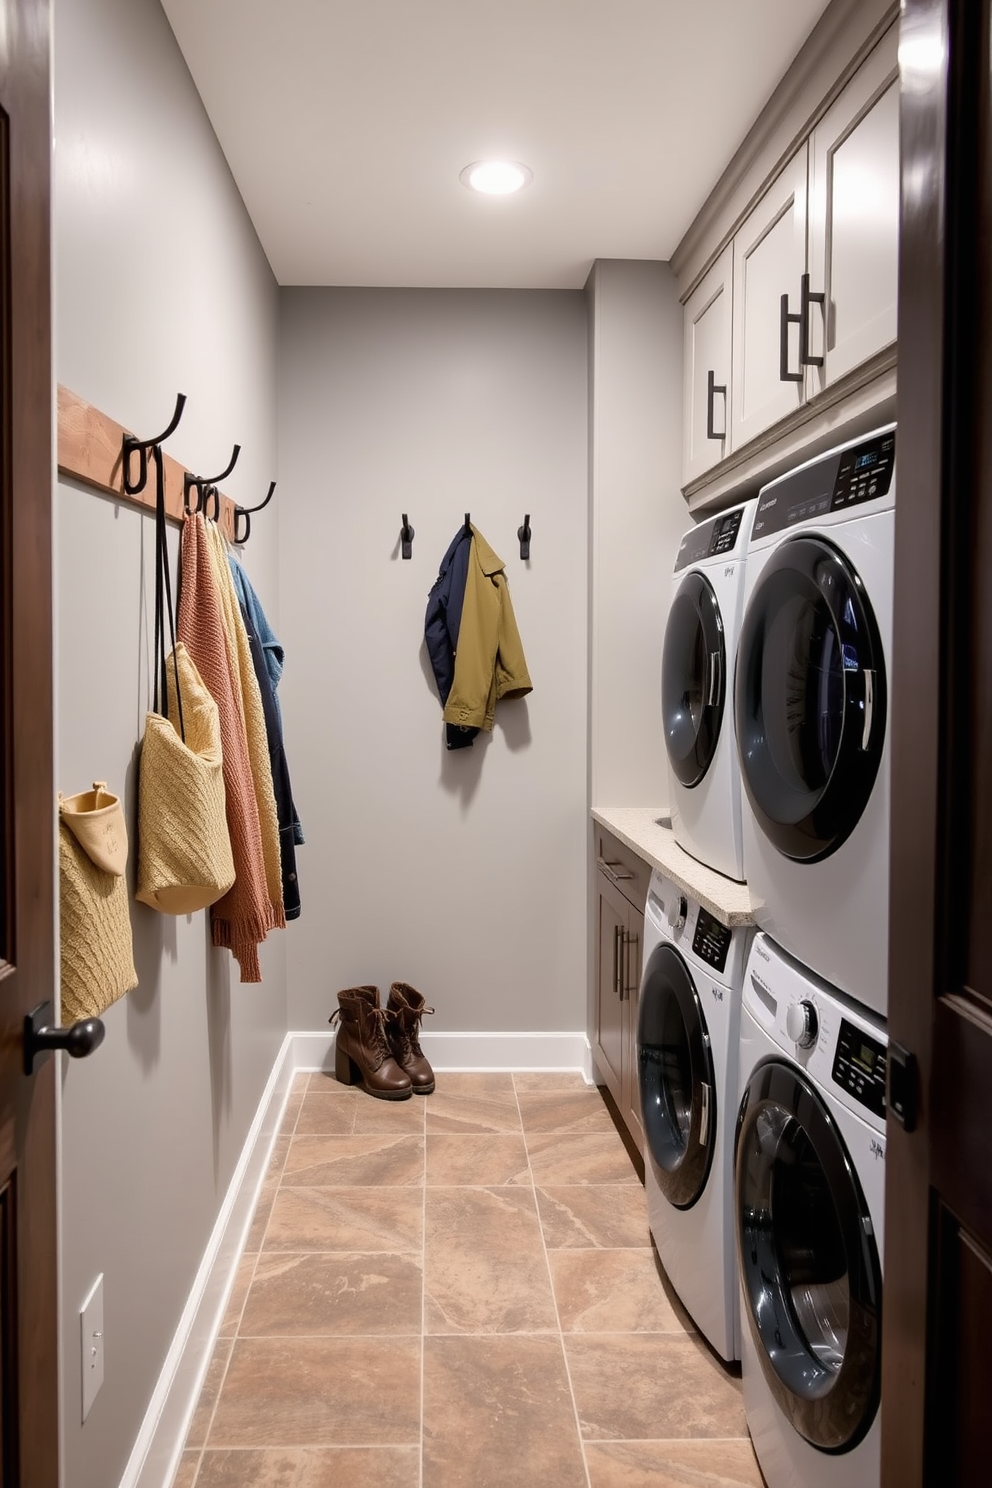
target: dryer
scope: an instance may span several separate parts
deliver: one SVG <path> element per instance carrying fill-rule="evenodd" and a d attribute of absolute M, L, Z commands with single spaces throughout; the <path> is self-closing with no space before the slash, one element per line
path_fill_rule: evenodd
<path fill-rule="evenodd" d="M 811 460 L 763 488 L 758 499 L 749 546 L 734 695 L 735 726 L 744 793 L 742 816 L 745 873 L 758 926 L 803 964 L 864 1005 L 885 1016 L 887 1003 L 888 867 L 889 807 L 888 682 L 891 658 L 896 428 L 889 426 Z"/>
<path fill-rule="evenodd" d="M 644 1131 L 645 1185 L 650 1226 L 663 1267 L 697 1326 L 724 1360 L 739 1359 L 739 1330 L 734 1246 L 730 1210 L 741 985 L 752 928 L 729 929 L 655 869 L 650 882 L 645 909 L 644 954 L 636 1043 L 640 1101 Z"/>
<path fill-rule="evenodd" d="M 680 846 L 703 864 L 739 882 L 744 877 L 741 832 L 740 779 L 732 729 L 732 679 L 742 605 L 746 550 L 756 503 L 755 499 L 697 525 L 683 536 L 674 567 L 673 596 L 665 631 L 661 683 L 663 726 L 669 766 L 670 802 L 674 835 Z"/>
<path fill-rule="evenodd" d="M 884 1196 L 886 1035 L 884 1024 L 801 967 L 762 933 L 751 946 L 744 986 L 740 1035 L 740 1106 L 736 1130 L 733 1213 L 739 1267 L 744 1401 L 749 1430 L 768 1488 L 877 1488 L 880 1478 L 880 1365 Z"/>

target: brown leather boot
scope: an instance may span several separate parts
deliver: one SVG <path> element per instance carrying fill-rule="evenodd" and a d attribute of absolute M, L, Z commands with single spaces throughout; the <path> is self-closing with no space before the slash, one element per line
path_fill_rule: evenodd
<path fill-rule="evenodd" d="M 419 1027 L 423 1013 L 432 1014 L 434 1009 L 426 1005 L 424 997 L 407 983 L 395 982 L 391 985 L 387 1005 L 387 1036 L 394 1061 L 411 1078 L 413 1093 L 427 1095 L 435 1090 L 434 1073 L 421 1048 L 419 1041 Z"/>
<path fill-rule="evenodd" d="M 378 987 L 358 986 L 338 992 L 339 1007 L 328 1022 L 337 1023 L 335 1050 L 335 1077 L 343 1084 L 359 1083 L 371 1096 L 389 1100 L 404 1100 L 412 1094 L 412 1080 L 397 1064 L 391 1054 L 385 1031 L 388 1014 L 380 1007 Z"/>

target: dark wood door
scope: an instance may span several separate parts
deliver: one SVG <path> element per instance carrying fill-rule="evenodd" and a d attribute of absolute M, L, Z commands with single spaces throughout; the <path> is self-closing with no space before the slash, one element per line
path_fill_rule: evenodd
<path fill-rule="evenodd" d="M 47 0 L 0 0 L 0 603 L 0 1067 L 0 1478 L 3 1488 L 58 1488 L 58 1393 L 55 1144 L 55 1060 L 49 1057 L 30 1078 L 23 1073 L 22 1038 L 25 1012 L 48 998 L 57 1004 L 53 923 L 54 796 L 52 750 L 51 506 L 52 502 L 50 244 L 49 8 Z"/>
<path fill-rule="evenodd" d="M 901 32 L 903 208 L 900 275 L 898 472 L 892 752 L 892 880 L 889 1037 L 916 1057 L 919 1075 L 907 1083 L 920 1108 L 907 1130 L 890 1114 L 887 1165 L 882 1415 L 883 1488 L 986 1488 L 992 1479 L 988 1402 L 992 1401 L 992 133 L 989 0 L 904 0 Z M 897 1071 L 890 1044 L 890 1080 Z"/>

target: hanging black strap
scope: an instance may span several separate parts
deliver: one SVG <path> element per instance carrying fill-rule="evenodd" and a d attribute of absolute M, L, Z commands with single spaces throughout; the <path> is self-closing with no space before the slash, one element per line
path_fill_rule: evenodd
<path fill-rule="evenodd" d="M 167 542 L 164 465 L 162 450 L 159 444 L 153 444 L 151 449 L 156 475 L 156 550 L 154 642 L 155 660 L 154 711 L 167 717 L 168 669 L 166 645 L 165 616 L 167 612 L 169 636 L 171 643 L 180 738 L 185 742 L 185 734 L 176 650 L 176 638 Z"/>

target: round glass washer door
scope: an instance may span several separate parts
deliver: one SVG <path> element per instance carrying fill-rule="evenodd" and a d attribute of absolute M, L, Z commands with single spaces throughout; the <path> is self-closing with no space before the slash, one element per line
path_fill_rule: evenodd
<path fill-rule="evenodd" d="M 670 764 L 679 782 L 693 788 L 702 781 L 714 757 L 725 710 L 726 660 L 723 623 L 715 593 L 704 575 L 691 571 L 681 583 L 670 610 L 665 633 L 662 664 L 662 711 L 665 740 Z"/>
<path fill-rule="evenodd" d="M 798 1067 L 773 1060 L 758 1067 L 745 1087 L 737 1123 L 734 1172 L 737 1245 L 744 1314 L 770 1392 L 794 1428 L 814 1447 L 833 1454 L 849 1451 L 863 1439 L 875 1416 L 880 1396 L 881 1268 L 867 1203 L 840 1132 L 828 1109 Z"/>
<path fill-rule="evenodd" d="M 821 537 L 804 536 L 784 541 L 767 562 L 749 600 L 743 620 L 737 658 L 734 707 L 738 750 L 746 794 L 760 829 L 782 854 L 799 862 L 823 859 L 843 844 L 860 820 L 876 779 L 885 738 L 886 684 L 883 650 L 877 624 L 861 579 L 841 552 Z"/>
<path fill-rule="evenodd" d="M 640 994 L 636 1048 L 639 1086 L 647 1155 L 662 1195 L 677 1209 L 691 1208 L 703 1192 L 712 1163 L 717 1119 L 716 1090 L 709 1037 L 699 996 L 684 960 L 671 945 L 661 944 L 652 952 L 644 972 Z"/>

